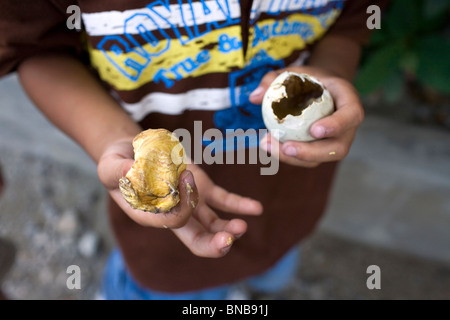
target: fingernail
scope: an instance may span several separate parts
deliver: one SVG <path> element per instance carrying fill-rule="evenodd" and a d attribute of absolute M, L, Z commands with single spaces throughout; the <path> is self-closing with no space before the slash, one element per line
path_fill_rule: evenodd
<path fill-rule="evenodd" d="M 196 189 L 195 181 L 193 175 L 190 171 L 186 170 L 185 171 L 183 171 L 187 173 L 184 174 L 183 181 L 186 187 L 188 192 L 192 192 L 195 187 Z"/>
<path fill-rule="evenodd" d="M 221 249 L 221 250 L 223 254 L 225 254 L 229 252 L 231 248 L 231 246 L 228 246 Z"/>
<path fill-rule="evenodd" d="M 232 236 L 228 237 L 226 244 L 226 247 L 225 247 L 221 249 L 222 253 L 224 253 L 224 254 L 228 252 L 231 248 L 234 241 L 232 237 L 230 237 Z"/>
<path fill-rule="evenodd" d="M 297 150 L 296 148 L 292 146 L 285 147 L 283 151 L 285 155 L 290 156 L 296 156 L 297 154 Z"/>
<path fill-rule="evenodd" d="M 240 233 L 240 234 L 235 235 L 235 239 L 238 239 L 242 237 L 244 233 Z"/>
<path fill-rule="evenodd" d="M 312 135 L 316 138 L 323 138 L 325 136 L 326 130 L 323 126 L 315 126 L 317 127 L 313 127 L 312 131 Z"/>
<path fill-rule="evenodd" d="M 258 87 L 250 94 L 250 98 L 256 98 L 262 95 L 262 94 L 264 90 L 264 88 L 262 87 Z"/>

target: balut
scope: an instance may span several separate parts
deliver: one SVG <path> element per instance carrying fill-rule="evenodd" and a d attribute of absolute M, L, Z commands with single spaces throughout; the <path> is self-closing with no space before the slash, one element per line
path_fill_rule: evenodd
<path fill-rule="evenodd" d="M 133 141 L 133 145 L 135 156 L 135 161 L 131 169 L 127 172 L 126 176 L 120 179 L 119 186 L 122 195 L 132 208 L 156 213 L 169 211 L 180 202 L 178 187 L 180 174 L 186 169 L 183 146 L 175 135 L 169 131 L 164 129 L 149 129 L 138 134 Z"/>
<path fill-rule="evenodd" d="M 263 100 L 262 109 L 263 119 L 266 126 L 274 137 L 283 142 L 290 140 L 301 141 L 311 141 L 315 140 L 310 134 L 311 125 L 318 120 L 334 113 L 334 102 L 329 92 L 317 79 L 310 75 L 285 71 L 278 76 L 272 83 L 266 92 Z"/>

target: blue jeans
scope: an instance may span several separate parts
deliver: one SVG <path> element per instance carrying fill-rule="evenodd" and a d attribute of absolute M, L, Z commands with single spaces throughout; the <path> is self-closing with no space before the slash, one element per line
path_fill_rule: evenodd
<path fill-rule="evenodd" d="M 126 267 L 119 249 L 115 249 L 111 254 L 106 264 L 101 292 L 103 297 L 108 300 L 225 300 L 230 291 L 238 284 L 233 284 L 196 291 L 177 293 L 170 293 L 160 292 L 141 287 L 131 276 Z M 284 256 L 269 270 L 259 275 L 247 279 L 244 283 L 256 291 L 267 293 L 277 293 L 286 287 L 292 280 L 295 276 L 299 266 L 300 258 L 300 251 L 298 247 L 294 247 Z"/>

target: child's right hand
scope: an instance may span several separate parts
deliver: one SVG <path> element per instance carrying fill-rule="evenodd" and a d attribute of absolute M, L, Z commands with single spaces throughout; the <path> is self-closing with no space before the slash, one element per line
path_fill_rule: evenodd
<path fill-rule="evenodd" d="M 168 213 L 155 214 L 138 210 L 132 209 L 122 196 L 119 189 L 119 179 L 125 175 L 131 167 L 133 163 L 132 137 L 114 142 L 105 150 L 98 163 L 98 176 L 107 189 L 110 195 L 126 214 L 139 225 L 171 229 L 194 255 L 205 257 L 220 257 L 225 255 L 231 247 L 232 243 L 247 231 L 247 223 L 241 219 L 224 220 L 218 217 L 213 209 L 218 209 L 226 212 L 249 215 L 258 215 L 262 213 L 262 206 L 258 201 L 240 196 L 229 192 L 215 184 L 198 165 L 188 165 L 187 170 L 181 174 L 179 183 L 180 203 Z M 193 190 L 189 192 L 186 187 L 188 182 Z"/>

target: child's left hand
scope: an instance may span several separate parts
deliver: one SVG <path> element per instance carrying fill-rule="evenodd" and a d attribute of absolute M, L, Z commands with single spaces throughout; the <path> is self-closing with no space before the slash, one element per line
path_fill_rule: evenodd
<path fill-rule="evenodd" d="M 346 80 L 314 67 L 303 66 L 301 67 L 293 67 L 282 70 L 275 71 L 270 72 L 264 77 L 259 86 L 250 96 L 250 101 L 255 104 L 261 104 L 263 99 L 264 94 L 272 82 L 277 76 L 279 72 L 287 70 L 299 73 L 308 73 L 320 80 L 329 91 L 334 100 L 336 111 L 331 115 L 315 122 L 311 127 L 310 131 L 311 135 L 319 140 L 308 142 L 289 141 L 281 143 L 269 134 L 264 137 L 260 143 L 261 148 L 266 149 L 274 156 L 279 158 L 283 162 L 293 165 L 305 167 L 315 167 L 324 162 L 342 160 L 348 153 L 355 136 L 357 129 L 362 122 L 364 117 L 364 111 L 358 93 L 352 84 Z"/>

